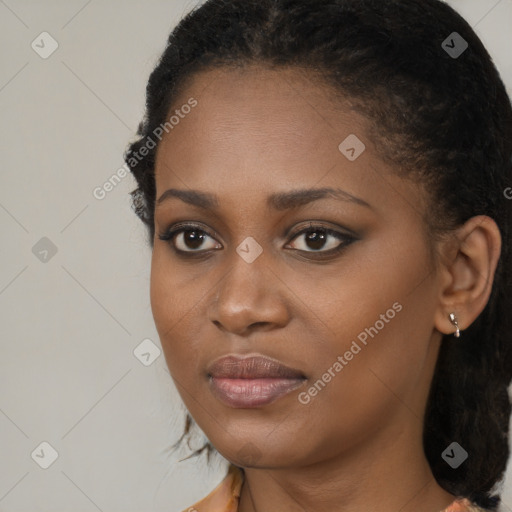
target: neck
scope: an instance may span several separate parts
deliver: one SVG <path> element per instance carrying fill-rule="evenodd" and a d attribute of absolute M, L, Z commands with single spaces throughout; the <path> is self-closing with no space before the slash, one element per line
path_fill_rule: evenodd
<path fill-rule="evenodd" d="M 438 512 L 444 510 L 455 498 L 436 483 L 423 451 L 420 421 L 416 429 L 405 429 L 396 425 L 412 426 L 409 421 L 394 422 L 394 427 L 382 432 L 371 441 L 336 455 L 329 459 L 302 466 L 258 469 L 249 467 L 245 471 L 245 480 L 240 494 L 239 512 L 267 512 L 275 509 L 284 512 L 367 512 L 372 509 L 381 512 Z"/>

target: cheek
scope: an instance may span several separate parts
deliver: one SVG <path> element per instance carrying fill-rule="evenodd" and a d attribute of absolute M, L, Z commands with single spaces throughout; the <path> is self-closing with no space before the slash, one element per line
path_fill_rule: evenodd
<path fill-rule="evenodd" d="M 177 385 L 182 385 L 191 393 L 196 394 L 204 369 L 201 365 L 207 342 L 207 335 L 204 328 L 208 321 L 207 308 L 211 296 L 212 284 L 219 280 L 218 274 L 208 273 L 197 264 L 177 266 L 165 246 L 161 246 L 153 250 L 151 266 L 150 293 L 151 309 L 168 368 Z M 187 396 L 181 395 L 186 403 Z"/>
<path fill-rule="evenodd" d="M 154 249 L 152 259 L 150 285 L 150 297 L 151 307 L 155 323 L 163 344 L 166 338 L 162 339 L 166 330 L 170 329 L 172 325 L 171 319 L 176 317 L 178 304 L 174 276 L 171 272 L 167 270 L 159 254 L 160 250 Z"/>
<path fill-rule="evenodd" d="M 164 254 L 165 250 L 154 248 L 152 257 L 150 285 L 150 299 L 152 312 L 169 370 L 173 373 L 187 367 L 193 359 L 189 357 L 189 352 L 195 349 L 193 344 L 179 342 L 184 339 L 191 339 L 183 336 L 183 332 L 187 325 L 187 319 L 193 312 L 193 297 L 185 284 L 181 282 L 177 274 Z"/>
<path fill-rule="evenodd" d="M 153 250 L 151 266 L 150 291 L 151 306 L 157 329 L 164 334 L 164 339 L 171 331 L 180 330 L 182 322 L 186 322 L 187 317 L 194 314 L 194 308 L 201 300 L 201 291 L 197 286 L 198 280 L 189 274 L 186 269 L 176 267 L 169 255 L 166 247 L 159 246 Z"/>
<path fill-rule="evenodd" d="M 435 308 L 435 291 L 430 276 L 427 252 L 421 240 L 410 246 L 407 251 L 398 251 L 399 243 L 376 245 L 374 252 L 368 245 L 366 255 L 359 258 L 357 266 L 351 266 L 351 273 L 342 274 L 334 281 L 330 281 L 324 293 L 324 300 L 313 301 L 315 312 L 325 320 L 327 343 L 319 344 L 310 355 L 315 361 L 316 378 L 321 377 L 341 356 L 343 369 L 338 365 L 336 375 L 344 375 L 343 379 L 338 379 L 340 393 L 347 392 L 346 382 L 350 382 L 352 390 L 348 401 L 358 394 L 360 399 L 366 393 L 370 394 L 387 386 L 399 393 L 406 393 L 409 384 L 414 383 L 424 368 L 432 332 L 432 320 Z"/>
<path fill-rule="evenodd" d="M 300 404 L 297 408 L 296 415 L 290 415 L 286 421 L 297 423 L 300 429 L 311 434 L 311 451 L 328 454 L 334 449 L 347 449 L 399 415 L 412 421 L 414 415 L 421 417 L 422 398 L 427 384 L 428 329 L 424 329 L 425 339 L 421 339 L 421 328 L 417 331 L 411 328 L 418 310 L 408 302 L 398 304 L 391 302 L 390 308 L 380 307 L 379 300 L 370 308 L 368 303 L 363 311 L 353 308 L 354 317 L 349 324 L 340 317 L 332 327 L 342 336 L 331 338 L 331 342 L 310 354 L 311 362 L 315 357 L 315 371 L 303 393 L 297 397 Z M 322 440 L 318 440 L 317 432 L 322 432 Z M 382 312 L 389 323 L 379 317 Z"/>

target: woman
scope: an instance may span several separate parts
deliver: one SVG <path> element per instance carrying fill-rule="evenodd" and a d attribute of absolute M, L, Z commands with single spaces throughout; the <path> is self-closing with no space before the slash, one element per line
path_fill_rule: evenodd
<path fill-rule="evenodd" d="M 169 37 L 167 47 L 148 82 L 145 118 L 124 157 L 139 185 L 133 193 L 135 211 L 147 226 L 151 253 L 151 307 L 169 369 L 189 413 L 208 438 L 207 453 L 215 449 L 231 463 L 225 479 L 215 490 L 188 510 L 256 512 L 267 511 L 341 511 L 418 512 L 495 510 L 500 502 L 498 484 L 507 465 L 510 403 L 506 388 L 512 378 L 510 321 L 511 205 L 507 191 L 512 182 L 512 109 L 503 84 L 484 46 L 469 25 L 447 5 L 436 0 L 209 0 L 184 18 Z"/>

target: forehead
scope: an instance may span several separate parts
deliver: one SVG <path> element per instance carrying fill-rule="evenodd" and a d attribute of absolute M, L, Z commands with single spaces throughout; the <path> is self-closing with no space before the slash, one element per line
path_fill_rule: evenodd
<path fill-rule="evenodd" d="M 192 98 L 198 103 L 174 128 L 164 135 L 157 154 L 156 168 L 157 196 L 170 187 L 202 189 L 230 199 L 230 191 L 247 199 L 256 195 L 266 198 L 270 190 L 279 191 L 307 187 L 337 186 L 357 196 L 367 195 L 369 202 L 383 192 L 387 184 L 377 176 L 392 174 L 391 169 L 379 159 L 367 134 L 368 120 L 351 108 L 350 98 L 344 98 L 313 75 L 293 68 L 277 69 L 251 66 L 241 69 L 221 68 L 199 73 L 193 77 L 173 103 L 169 116 Z M 338 148 L 347 138 L 351 141 L 358 140 L 364 145 L 364 151 L 352 162 Z"/>
<path fill-rule="evenodd" d="M 340 155 L 338 145 L 348 134 L 357 133 L 360 139 L 364 139 L 364 119 L 350 109 L 349 101 L 334 101 L 334 92 L 297 69 L 281 69 L 275 70 L 253 66 L 241 69 L 222 68 L 196 74 L 174 102 L 168 117 L 177 110 L 191 98 L 197 100 L 197 106 L 164 136 L 157 155 L 157 161 L 187 162 L 190 170 L 192 162 L 213 164 L 220 157 L 226 164 L 228 160 L 235 160 L 236 167 L 251 162 L 268 165 L 271 159 L 275 165 L 286 168 L 292 166 L 299 168 L 305 165 L 309 168 L 316 161 L 320 169 L 327 162 L 333 165 Z"/>
<path fill-rule="evenodd" d="M 240 128 L 251 129 L 253 136 L 274 137 L 290 141 L 300 138 L 307 140 L 316 138 L 320 135 L 338 137 L 343 125 L 356 131 L 362 132 L 365 119 L 351 109 L 350 99 L 337 94 L 334 89 L 321 82 L 319 76 L 298 68 L 283 68 L 271 69 L 255 65 L 242 68 L 219 68 L 194 75 L 180 97 L 174 101 L 172 111 L 193 96 L 197 99 L 199 108 L 194 109 L 196 125 L 205 122 L 217 122 L 216 129 L 210 133 L 211 138 L 226 132 L 234 136 L 240 132 Z"/>

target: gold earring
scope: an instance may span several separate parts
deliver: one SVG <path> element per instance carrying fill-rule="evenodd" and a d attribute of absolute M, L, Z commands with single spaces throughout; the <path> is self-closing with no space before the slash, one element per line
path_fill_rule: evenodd
<path fill-rule="evenodd" d="M 455 314 L 454 313 L 450 313 L 449 316 L 449 318 L 452 324 L 455 326 L 456 330 L 454 334 L 455 337 L 458 338 L 460 337 L 460 330 L 458 324 L 457 318 Z"/>

